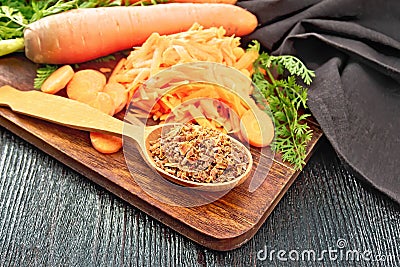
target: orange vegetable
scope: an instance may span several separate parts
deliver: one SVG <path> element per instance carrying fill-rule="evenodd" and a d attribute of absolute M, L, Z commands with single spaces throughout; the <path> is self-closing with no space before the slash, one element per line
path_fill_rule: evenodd
<path fill-rule="evenodd" d="M 177 103 L 184 102 L 194 99 L 214 99 L 219 100 L 224 103 L 231 108 L 240 116 L 241 116 L 249 109 L 248 105 L 243 102 L 239 96 L 228 89 L 222 87 L 215 84 L 198 82 L 200 83 L 194 83 L 186 84 L 178 86 L 169 92 L 173 96 L 177 96 L 179 92 L 184 93 L 186 92 L 186 96 L 182 97 L 181 101 L 177 101 Z M 163 97 L 161 101 L 165 98 Z"/>
<path fill-rule="evenodd" d="M 239 120 L 250 108 L 258 109 L 255 105 L 250 103 L 250 97 L 244 98 L 238 94 L 228 89 L 212 83 L 198 82 L 196 83 L 184 84 L 175 87 L 162 97 L 158 101 L 153 107 L 152 112 L 154 120 L 164 120 L 168 118 L 169 120 L 181 122 L 195 121 L 199 124 L 223 131 L 237 134 L 241 132 Z M 218 127 L 216 124 L 218 121 Z"/>
<path fill-rule="evenodd" d="M 238 1 L 236 0 L 170 0 L 166 3 L 217 3 L 234 4 Z M 151 0 L 126 0 L 122 2 L 125 3 L 127 2 L 131 4 L 140 3 L 138 2 L 145 3 L 151 3 Z"/>
<path fill-rule="evenodd" d="M 168 2 L 177 3 L 221 3 L 230 4 L 234 4 L 238 1 L 236 0 L 172 0 Z"/>
<path fill-rule="evenodd" d="M 118 83 L 109 83 L 107 84 L 106 84 L 103 90 L 103 92 L 109 95 L 113 101 L 115 107 L 114 114 L 119 112 L 126 106 L 128 99 L 128 92 L 123 85 L 122 85 Z"/>
<path fill-rule="evenodd" d="M 110 77 L 109 81 L 121 83 L 129 92 L 129 99 L 134 98 L 138 108 L 142 108 L 148 111 L 150 106 L 145 103 L 153 103 L 154 99 L 161 95 L 161 91 L 148 88 L 149 87 L 139 89 L 142 84 L 151 77 L 151 73 L 157 73 L 169 67 L 177 64 L 205 60 L 233 67 L 237 65 L 241 67 L 241 71 L 245 73 L 250 80 L 250 70 L 254 61 L 254 56 L 259 54 L 253 50 L 247 51 L 240 47 L 240 37 L 226 36 L 226 32 L 224 28 L 220 27 L 214 27 L 205 29 L 200 25 L 196 23 L 187 31 L 169 35 L 161 35 L 154 33 L 149 37 L 143 45 L 134 49 L 127 58 L 120 61 Z M 184 90 L 191 90 L 190 93 L 182 91 L 177 92 L 172 98 L 166 99 L 159 103 L 162 113 L 170 111 L 170 105 L 175 106 L 196 96 L 196 92 L 188 87 Z M 251 92 L 245 90 L 246 86 L 240 86 L 234 90 L 244 99 L 248 99 Z M 153 115 L 159 109 L 153 108 L 150 115 Z M 207 97 L 213 98 L 209 94 L 217 94 L 209 91 Z M 244 111 L 239 107 L 240 115 Z"/>
<path fill-rule="evenodd" d="M 196 22 L 205 27 L 220 26 L 224 27 L 228 35 L 244 36 L 250 33 L 258 26 L 257 18 L 250 12 L 238 6 L 229 4 L 217 4 L 170 3 L 170 4 L 143 6 L 125 6 L 76 9 L 43 18 L 29 25 L 25 30 L 24 35 L 26 56 L 34 62 L 38 63 L 61 64 L 80 63 L 113 53 L 117 51 L 128 49 L 142 44 L 152 33 L 157 32 L 161 35 L 181 32 L 187 30 Z"/>
<path fill-rule="evenodd" d="M 263 147 L 268 145 L 272 142 L 274 135 L 274 126 L 272 121 L 268 114 L 261 110 L 257 109 L 250 109 L 244 113 L 241 117 L 241 133 L 243 138 L 251 145 L 258 147 Z"/>
<path fill-rule="evenodd" d="M 92 146 L 100 153 L 109 154 L 117 152 L 122 148 L 122 138 L 115 136 L 105 134 L 96 132 L 91 132 L 90 134 L 90 138 Z"/>
<path fill-rule="evenodd" d="M 41 91 L 51 94 L 55 94 L 59 91 L 66 87 L 66 86 L 72 78 L 74 75 L 74 71 L 70 65 L 64 65 L 52 73 L 44 82 L 41 87 Z"/>
<path fill-rule="evenodd" d="M 245 68 L 252 67 L 252 63 L 257 59 L 259 55 L 257 50 L 254 50 L 252 49 L 243 54 L 240 58 L 234 65 L 235 68 L 240 70 Z"/>
<path fill-rule="evenodd" d="M 66 89 L 68 97 L 71 99 L 79 101 L 84 103 L 88 103 L 92 101 L 97 97 L 97 93 L 103 90 L 106 83 L 106 76 L 102 73 L 98 71 L 90 69 L 86 69 L 88 70 L 83 70 L 76 72 L 68 84 Z"/>
<path fill-rule="evenodd" d="M 121 70 L 126 61 L 126 58 L 121 58 L 123 59 L 120 59 L 116 66 L 114 68 L 110 76 L 108 81 L 109 83 L 116 82 L 115 79 L 116 74 Z"/>
<path fill-rule="evenodd" d="M 124 108 L 126 104 L 128 96 L 127 91 L 123 85 L 116 83 L 110 83 L 106 84 L 106 79 L 105 75 L 98 71 L 91 69 L 82 70 L 75 73 L 69 65 L 65 65 L 52 74 L 45 82 L 42 87 L 43 92 L 56 92 L 67 85 L 67 93 L 69 98 L 85 103 L 112 116 Z M 108 154 L 118 152 L 122 147 L 122 138 L 100 133 L 90 132 L 90 139 L 93 146 L 99 152 Z"/>
<path fill-rule="evenodd" d="M 104 92 L 97 92 L 97 93 L 93 99 L 87 102 L 87 104 L 111 116 L 113 116 L 115 113 L 115 105 L 113 100 L 110 95 Z"/>
<path fill-rule="evenodd" d="M 102 67 L 103 68 L 99 68 L 99 71 L 103 73 L 110 73 L 112 70 L 110 68 Z"/>

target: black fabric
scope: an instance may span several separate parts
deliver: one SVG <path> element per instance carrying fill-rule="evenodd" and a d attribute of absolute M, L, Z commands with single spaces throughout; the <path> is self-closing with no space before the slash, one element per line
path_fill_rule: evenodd
<path fill-rule="evenodd" d="M 393 0 L 252 0 L 237 3 L 257 15 L 260 24 L 254 33 L 243 39 L 245 43 L 253 39 L 258 40 L 271 54 L 292 54 L 298 56 L 311 68 L 316 70 L 316 77 L 309 91 L 309 108 L 340 157 L 363 179 L 400 203 L 400 0 Z"/>

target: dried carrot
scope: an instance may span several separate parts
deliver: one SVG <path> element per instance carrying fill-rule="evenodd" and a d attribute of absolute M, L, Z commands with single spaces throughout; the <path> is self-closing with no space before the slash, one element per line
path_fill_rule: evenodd
<path fill-rule="evenodd" d="M 70 65 L 64 65 L 52 73 L 43 83 L 41 87 L 41 91 L 51 94 L 55 94 L 59 91 L 66 87 L 66 86 L 70 81 L 74 75 L 74 71 Z"/>

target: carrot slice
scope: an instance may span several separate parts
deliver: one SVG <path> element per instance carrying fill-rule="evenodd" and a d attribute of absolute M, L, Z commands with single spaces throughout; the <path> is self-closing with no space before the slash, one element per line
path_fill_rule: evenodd
<path fill-rule="evenodd" d="M 87 69 L 76 72 L 70 81 L 67 86 L 67 94 L 70 99 L 76 100 L 85 103 L 91 102 L 96 97 L 98 92 L 102 91 L 106 83 L 106 76 L 102 73 L 96 70 L 91 69 Z"/>
<path fill-rule="evenodd" d="M 128 92 L 122 84 L 116 83 L 110 83 L 106 84 L 103 90 L 103 92 L 108 94 L 110 96 L 114 103 L 115 108 L 114 113 L 114 114 L 119 112 L 126 106 L 128 99 Z"/>
<path fill-rule="evenodd" d="M 240 127 L 243 138 L 251 145 L 258 147 L 263 147 L 268 145 L 272 142 L 274 135 L 274 126 L 272 121 L 268 114 L 260 110 L 256 109 L 250 109 L 244 113 L 241 117 L 241 123 Z"/>
<path fill-rule="evenodd" d="M 109 115 L 113 116 L 115 111 L 115 105 L 113 100 L 110 95 L 104 92 L 97 92 L 97 93 L 93 99 L 87 103 L 89 105 Z"/>
<path fill-rule="evenodd" d="M 69 65 L 64 65 L 52 73 L 44 82 L 41 87 L 41 91 L 51 94 L 55 94 L 67 86 L 67 85 L 73 77 L 75 72 L 74 72 L 73 68 Z"/>
<path fill-rule="evenodd" d="M 90 132 L 90 138 L 92 146 L 100 153 L 109 154 L 118 152 L 122 147 L 122 138 L 115 136 L 105 134 L 96 132 Z"/>

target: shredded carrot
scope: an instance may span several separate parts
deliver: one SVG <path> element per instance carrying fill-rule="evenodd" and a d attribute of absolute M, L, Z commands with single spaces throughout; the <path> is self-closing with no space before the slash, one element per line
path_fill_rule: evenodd
<path fill-rule="evenodd" d="M 250 67 L 252 67 L 253 62 L 257 59 L 259 55 L 257 51 L 255 50 L 250 50 L 246 52 L 245 52 L 240 58 L 234 65 L 234 67 L 240 70 L 243 69 L 247 69 Z"/>
<path fill-rule="evenodd" d="M 167 118 L 176 122 L 185 122 L 194 121 L 201 125 L 223 130 L 230 133 L 235 133 L 240 132 L 240 128 L 239 119 L 250 107 L 240 96 L 218 85 L 211 83 L 197 82 L 199 83 L 193 83 L 180 85 L 170 90 L 157 101 L 153 108 L 151 113 L 154 120 L 166 120 Z M 217 121 L 221 124 L 219 128 L 211 121 Z M 230 121 L 235 119 L 235 123 Z"/>
<path fill-rule="evenodd" d="M 115 79 L 115 75 L 121 70 L 124 65 L 126 61 L 126 58 L 122 58 L 117 64 L 113 70 L 109 78 L 108 82 L 116 82 Z"/>
<path fill-rule="evenodd" d="M 240 38 L 233 36 L 226 36 L 226 30 L 221 27 L 213 27 L 206 29 L 196 23 L 187 31 L 169 35 L 160 35 L 154 32 L 141 47 L 136 47 L 124 61 L 120 61 L 116 68 L 112 74 L 110 80 L 120 83 L 125 86 L 129 93 L 129 98 L 133 97 L 135 93 L 147 79 L 162 70 L 177 64 L 190 62 L 205 61 L 220 63 L 229 66 L 236 67 L 250 77 L 250 71 L 257 52 L 253 51 L 245 51 L 240 46 Z M 146 94 L 155 93 L 146 91 Z"/>
<path fill-rule="evenodd" d="M 99 71 L 103 73 L 108 73 L 112 71 L 110 68 L 102 67 L 98 69 L 100 70 Z"/>

